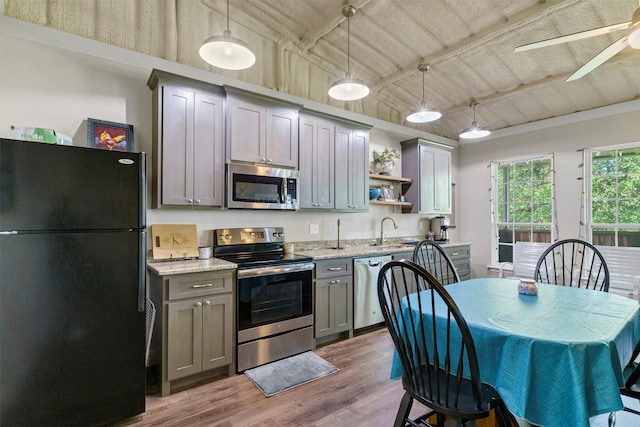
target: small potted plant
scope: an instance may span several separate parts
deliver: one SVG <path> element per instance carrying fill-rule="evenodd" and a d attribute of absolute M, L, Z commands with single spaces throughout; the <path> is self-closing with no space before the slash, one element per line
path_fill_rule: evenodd
<path fill-rule="evenodd" d="M 395 149 L 389 149 L 386 147 L 380 152 L 374 150 L 372 151 L 374 169 L 378 174 L 383 175 L 389 175 L 395 165 L 395 159 L 400 159 L 400 153 Z"/>

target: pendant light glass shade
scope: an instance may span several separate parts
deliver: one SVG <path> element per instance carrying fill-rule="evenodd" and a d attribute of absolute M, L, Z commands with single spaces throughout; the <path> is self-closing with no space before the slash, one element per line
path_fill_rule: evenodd
<path fill-rule="evenodd" d="M 477 123 L 475 115 L 476 108 L 478 104 L 473 98 L 469 106 L 473 109 L 473 120 L 472 125 L 464 130 L 460 133 L 459 137 L 463 139 L 475 139 L 482 138 L 487 136 L 491 133 L 486 127 L 481 125 Z"/>
<path fill-rule="evenodd" d="M 222 35 L 211 37 L 205 40 L 199 50 L 199 53 L 203 60 L 212 65 L 221 68 L 229 70 L 240 70 L 248 68 L 254 64 L 256 59 L 254 54 L 246 43 L 232 36 L 229 30 L 229 0 L 227 0 L 227 28 Z"/>
<path fill-rule="evenodd" d="M 348 101 L 357 100 L 366 97 L 370 91 L 364 82 L 353 78 L 351 74 L 347 72 L 344 79 L 334 82 L 328 92 L 329 96 L 338 100 Z"/>
<path fill-rule="evenodd" d="M 356 8 L 350 5 L 345 5 L 342 10 L 342 14 L 347 17 L 348 27 L 347 54 L 347 71 L 345 74 L 345 78 L 337 81 L 332 84 L 328 92 L 329 96 L 337 100 L 346 101 L 351 101 L 361 99 L 367 96 L 370 91 L 366 84 L 362 81 L 354 78 L 350 71 L 350 17 L 355 14 Z"/>
<path fill-rule="evenodd" d="M 413 110 L 407 117 L 406 120 L 412 123 L 425 123 L 433 121 L 439 119 L 442 115 L 437 109 L 427 106 L 425 100 L 424 93 L 425 85 L 424 80 L 424 76 L 425 72 L 429 69 L 429 64 L 424 63 L 420 63 L 418 69 L 418 70 L 422 72 L 422 101 L 419 108 L 417 110 Z"/>
<path fill-rule="evenodd" d="M 439 119 L 442 115 L 438 110 L 427 106 L 423 101 L 420 108 L 411 112 L 407 117 L 407 121 L 414 123 L 425 123 L 433 121 Z"/>
<path fill-rule="evenodd" d="M 483 126 L 478 124 L 474 121 L 471 127 L 465 129 L 459 136 L 464 139 L 475 139 L 484 137 L 488 136 L 491 132 L 487 128 Z"/>

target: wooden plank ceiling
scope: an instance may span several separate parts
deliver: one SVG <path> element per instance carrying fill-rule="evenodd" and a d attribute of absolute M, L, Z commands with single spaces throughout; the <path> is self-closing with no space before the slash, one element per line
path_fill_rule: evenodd
<path fill-rule="evenodd" d="M 329 99 L 327 91 L 332 82 L 343 77 L 347 67 L 347 20 L 342 14 L 343 0 L 229 0 L 229 28 L 234 36 L 246 42 L 256 53 L 257 63 L 246 71 L 224 71 L 208 65 L 198 55 L 199 45 L 208 37 L 221 34 L 227 26 L 227 2 L 223 0 L 4 0 L 5 15 L 180 63 L 287 93 L 457 140 L 459 132 L 470 125 L 473 113 L 469 106 L 471 98 L 478 100 L 477 121 L 494 130 L 637 99 L 640 95 L 640 51 L 628 47 L 581 79 L 565 83 L 568 76 L 602 50 L 625 34 L 624 30 L 587 39 L 519 53 L 512 52 L 519 45 L 630 20 L 639 0 L 350 0 L 358 10 L 350 20 L 350 71 L 359 79 L 367 83 L 373 92 L 361 101 L 341 102 Z M 425 75 L 424 99 L 443 113 L 443 118 L 429 124 L 415 125 L 405 122 L 405 116 L 422 102 L 422 75 L 417 66 L 421 61 L 429 62 L 430 68 Z"/>

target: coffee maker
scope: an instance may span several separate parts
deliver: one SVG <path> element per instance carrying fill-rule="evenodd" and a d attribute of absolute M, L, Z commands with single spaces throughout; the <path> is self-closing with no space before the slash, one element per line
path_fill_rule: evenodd
<path fill-rule="evenodd" d="M 448 228 L 450 224 L 449 218 L 444 216 L 438 216 L 431 219 L 430 225 L 431 231 L 435 233 L 435 241 L 448 242 Z"/>

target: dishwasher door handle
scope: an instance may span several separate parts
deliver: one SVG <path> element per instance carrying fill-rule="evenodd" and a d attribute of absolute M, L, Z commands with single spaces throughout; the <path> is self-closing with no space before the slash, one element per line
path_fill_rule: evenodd
<path fill-rule="evenodd" d="M 370 262 L 367 264 L 371 267 L 375 267 L 380 266 L 381 262 L 377 261 L 379 262 Z"/>

